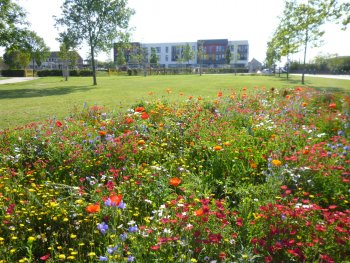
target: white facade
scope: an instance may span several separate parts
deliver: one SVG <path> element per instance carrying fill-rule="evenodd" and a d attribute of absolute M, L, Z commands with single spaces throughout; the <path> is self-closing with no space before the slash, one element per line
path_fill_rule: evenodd
<path fill-rule="evenodd" d="M 161 43 L 140 43 L 141 48 L 145 50 L 148 57 L 148 61 L 150 61 L 152 51 L 152 47 L 156 50 L 156 54 L 158 58 L 158 64 L 167 67 L 173 67 L 186 65 L 197 66 L 201 63 L 200 58 L 198 58 L 198 45 L 203 45 L 204 49 L 204 53 L 202 63 L 202 65 L 210 67 L 222 67 L 227 66 L 225 60 L 225 52 L 227 48 L 230 48 L 231 54 L 231 60 L 230 65 L 234 67 L 248 67 L 249 51 L 249 45 L 247 40 L 235 41 L 229 41 L 226 39 L 213 40 L 199 40 L 195 42 L 183 42 Z M 187 45 L 189 45 L 193 52 L 193 59 L 186 61 L 181 60 L 182 49 Z"/>

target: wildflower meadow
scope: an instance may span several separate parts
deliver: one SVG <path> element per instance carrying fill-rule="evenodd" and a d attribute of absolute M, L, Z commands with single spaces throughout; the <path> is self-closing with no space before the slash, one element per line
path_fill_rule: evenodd
<path fill-rule="evenodd" d="M 5 130 L 0 133 L 0 262 L 249 262 L 350 262 L 350 97 L 346 94 L 321 91 L 306 87 L 276 88 L 244 87 L 239 90 L 218 90 L 214 99 L 190 96 L 176 102 L 167 102 L 166 95 L 171 89 L 165 91 L 162 100 L 151 97 L 149 101 L 140 101 L 122 112 L 112 112 L 99 105 L 89 105 L 72 113 L 65 119 L 53 119 Z"/>

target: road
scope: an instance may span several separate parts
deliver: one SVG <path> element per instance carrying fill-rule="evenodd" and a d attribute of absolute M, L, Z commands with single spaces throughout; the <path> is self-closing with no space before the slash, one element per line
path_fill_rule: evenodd
<path fill-rule="evenodd" d="M 350 75 L 323 75 L 309 74 L 305 74 L 306 77 L 315 77 L 324 78 L 339 79 L 350 80 Z M 301 74 L 290 74 L 293 75 L 301 76 Z"/>
<path fill-rule="evenodd" d="M 13 78 L 9 78 L 1 80 L 0 81 L 0 85 L 3 84 L 8 84 L 21 82 L 33 80 L 38 79 L 37 77 L 11 77 Z"/>

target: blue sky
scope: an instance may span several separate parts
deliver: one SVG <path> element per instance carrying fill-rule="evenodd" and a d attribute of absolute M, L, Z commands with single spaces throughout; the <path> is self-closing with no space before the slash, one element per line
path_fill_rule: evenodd
<path fill-rule="evenodd" d="M 250 46 L 249 61 L 254 57 L 260 61 L 265 60 L 266 45 L 278 24 L 278 18 L 281 14 L 283 9 L 283 0 L 166 0 L 129 0 L 129 4 L 136 12 L 130 22 L 130 26 L 134 28 L 132 40 L 148 43 L 165 42 L 189 42 L 204 39 L 226 38 L 230 40 L 248 40 Z M 53 15 L 59 16 L 63 0 L 17 0 L 18 3 L 26 9 L 28 13 L 27 17 L 31 24 L 31 29 L 37 32 L 39 36 L 43 37 L 48 46 L 53 50 L 59 50 L 59 45 L 56 40 L 57 32 L 54 27 Z M 309 49 L 307 61 L 321 52 L 324 54 L 328 53 L 342 55 L 350 55 L 350 28 L 346 31 L 341 31 L 339 25 L 325 25 L 324 45 L 320 48 Z M 113 54 L 100 54 L 97 58 L 104 60 L 111 59 Z M 83 47 L 80 52 L 82 56 L 86 57 L 88 49 Z M 299 54 L 293 54 L 292 59 L 298 60 L 302 56 Z"/>

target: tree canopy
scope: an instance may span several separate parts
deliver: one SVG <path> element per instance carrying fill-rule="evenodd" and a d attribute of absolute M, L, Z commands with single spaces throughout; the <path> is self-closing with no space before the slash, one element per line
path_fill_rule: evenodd
<path fill-rule="evenodd" d="M 347 12 L 350 8 L 350 3 L 341 4 L 336 0 L 307 0 L 302 2 L 295 0 L 286 0 L 284 10 L 278 26 L 271 41 L 268 43 L 267 56 L 267 60 L 269 63 L 274 60 L 278 60 L 283 56 L 288 56 L 288 54 L 297 52 L 301 48 L 303 48 L 304 56 L 304 64 L 305 66 L 308 47 L 316 47 L 322 45 L 322 37 L 325 32 L 321 27 L 324 24 L 329 21 L 334 21 L 339 23 L 339 20 L 343 19 L 342 22 L 345 27 L 349 22 L 349 16 Z M 305 71 L 303 71 L 302 78 L 302 82 L 304 85 L 304 75 Z"/>
<path fill-rule="evenodd" d="M 20 37 L 23 31 L 22 26 L 26 26 L 26 20 L 25 22 L 26 15 L 24 10 L 17 4 L 11 0 L 1 0 L 0 3 L 0 47 L 8 47 L 12 45 L 18 41 L 18 37 Z"/>
<path fill-rule="evenodd" d="M 95 55 L 101 51 L 109 51 L 112 47 L 114 42 L 122 36 L 123 30 L 127 30 L 130 18 L 134 11 L 127 7 L 127 0 L 101 0 L 97 1 L 93 0 L 65 0 L 61 7 L 62 11 L 62 18 L 56 18 L 56 26 L 62 26 L 67 34 L 76 41 L 78 45 L 85 43 L 90 47 L 90 55 L 92 63 L 93 77 L 93 84 L 97 86 L 96 76 Z"/>

